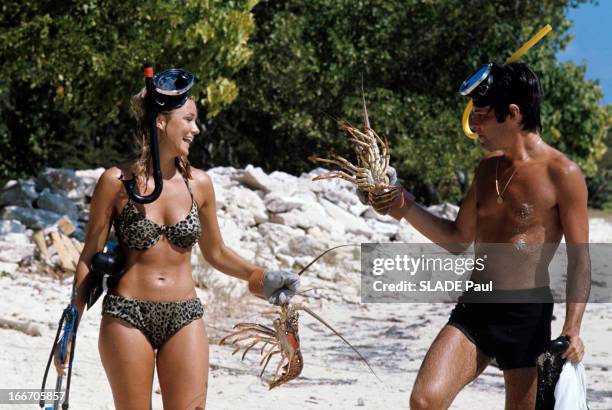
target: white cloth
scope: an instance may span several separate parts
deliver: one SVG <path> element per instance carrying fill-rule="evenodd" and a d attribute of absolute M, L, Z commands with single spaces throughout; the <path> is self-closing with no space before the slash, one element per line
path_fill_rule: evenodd
<path fill-rule="evenodd" d="M 555 397 L 555 405 L 554 410 L 588 410 L 586 398 L 586 376 L 584 367 L 582 363 L 573 364 L 568 360 L 563 366 L 559 379 L 555 387 L 554 395 Z"/>

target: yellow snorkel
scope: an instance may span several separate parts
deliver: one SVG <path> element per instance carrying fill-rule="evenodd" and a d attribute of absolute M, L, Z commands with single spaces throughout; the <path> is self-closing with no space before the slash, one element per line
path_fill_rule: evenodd
<path fill-rule="evenodd" d="M 551 26 L 547 24 L 537 33 L 515 52 L 506 62 L 506 64 L 514 62 L 518 59 L 524 54 L 533 46 L 552 30 Z M 477 134 L 471 131 L 469 124 L 469 117 L 473 107 L 473 101 L 474 100 L 470 99 L 465 108 L 462 117 L 462 127 L 465 134 L 469 138 L 473 140 L 477 138 Z"/>

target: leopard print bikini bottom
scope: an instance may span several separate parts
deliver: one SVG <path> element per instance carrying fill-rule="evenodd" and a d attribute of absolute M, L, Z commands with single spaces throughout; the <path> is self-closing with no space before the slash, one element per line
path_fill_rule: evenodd
<path fill-rule="evenodd" d="M 193 321 L 203 317 L 203 306 L 199 298 L 174 302 L 162 302 L 133 299 L 129 299 L 116 295 L 107 294 L 103 301 L 102 314 L 111 316 L 122 320 L 138 329 L 148 338 L 154 349 L 158 349 L 180 329 Z"/>

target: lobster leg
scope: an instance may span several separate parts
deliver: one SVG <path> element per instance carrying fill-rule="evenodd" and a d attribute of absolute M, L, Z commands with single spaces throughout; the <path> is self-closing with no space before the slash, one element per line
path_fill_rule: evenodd
<path fill-rule="evenodd" d="M 253 323 L 239 323 L 234 326 L 234 328 L 243 329 L 245 329 L 258 330 L 264 333 L 267 333 L 271 335 L 274 335 L 275 333 L 274 329 L 264 325 Z"/>
<path fill-rule="evenodd" d="M 361 169 L 354 165 L 344 158 L 343 157 L 336 154 L 331 154 L 332 158 L 336 159 L 333 163 L 344 168 L 353 172 L 359 172 L 360 170 Z"/>
<path fill-rule="evenodd" d="M 278 351 L 270 352 L 265 358 L 265 363 L 264 363 L 260 373 L 260 377 L 262 377 L 265 370 L 272 356 L 276 354 L 281 353 L 279 349 Z"/>
<path fill-rule="evenodd" d="M 270 329 L 264 328 L 263 329 L 254 324 L 252 326 L 246 327 L 246 326 L 239 330 L 231 333 L 222 338 L 219 343 L 221 345 L 225 344 L 225 341 L 230 338 L 241 334 L 250 331 L 269 337 L 275 337 L 275 332 Z"/>
<path fill-rule="evenodd" d="M 278 343 L 271 346 L 270 347 L 264 354 L 262 351 L 262 358 L 259 364 L 262 366 L 268 355 L 273 351 L 278 348 Z"/>
<path fill-rule="evenodd" d="M 314 180 L 320 180 L 329 179 L 340 178 L 345 180 L 353 184 L 356 184 L 355 179 L 350 175 L 343 171 L 331 171 L 320 175 L 313 179 Z"/>
<path fill-rule="evenodd" d="M 266 341 L 270 342 L 274 342 L 275 340 L 274 338 L 268 337 L 264 337 L 257 335 L 252 334 L 248 334 L 246 335 L 242 335 L 231 341 L 230 345 L 235 345 L 245 340 L 252 339 L 256 340 L 258 342 Z M 241 347 L 243 346 L 238 346 Z"/>
<path fill-rule="evenodd" d="M 256 344 L 261 342 L 261 340 L 256 340 L 251 343 L 251 344 L 246 347 L 242 355 L 241 360 L 244 360 L 245 357 L 249 350 L 250 351 Z"/>
<path fill-rule="evenodd" d="M 279 362 L 275 370 L 274 379 L 272 380 L 278 380 L 279 378 L 279 372 L 281 368 L 282 367 L 288 367 L 289 365 L 289 359 L 285 357 L 283 357 Z M 282 366 L 284 362 L 285 362 L 285 359 L 287 359 L 287 364 L 284 366 Z"/>
<path fill-rule="evenodd" d="M 335 154 L 330 155 L 335 159 L 327 159 L 313 156 L 309 157 L 310 160 L 319 162 L 332 164 L 337 166 L 341 168 L 346 171 L 353 172 L 357 171 L 359 169 L 344 158 L 340 156 Z"/>

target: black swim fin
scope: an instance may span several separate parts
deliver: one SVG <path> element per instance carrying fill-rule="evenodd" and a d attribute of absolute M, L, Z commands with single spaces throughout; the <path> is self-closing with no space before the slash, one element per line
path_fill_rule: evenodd
<path fill-rule="evenodd" d="M 566 360 L 561 357 L 562 353 L 569 347 L 569 338 L 566 336 L 562 336 L 550 342 L 549 349 L 537 357 L 537 363 L 538 381 L 535 410 L 554 410 L 555 404 L 554 390 L 557 383 Z"/>

